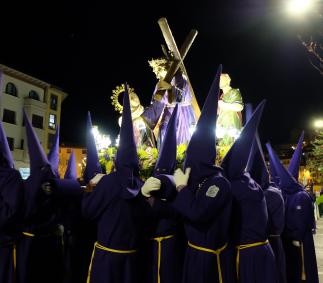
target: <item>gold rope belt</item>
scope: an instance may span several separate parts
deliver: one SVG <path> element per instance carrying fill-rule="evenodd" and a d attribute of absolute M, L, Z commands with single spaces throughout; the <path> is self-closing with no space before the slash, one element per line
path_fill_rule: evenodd
<path fill-rule="evenodd" d="M 302 266 L 302 270 L 301 279 L 305 281 L 306 279 L 305 264 L 304 256 L 304 252 L 303 243 L 301 243 L 301 248 L 300 246 L 301 250 L 301 254 Z"/>
<path fill-rule="evenodd" d="M 29 237 L 35 237 L 35 234 L 34 234 L 27 232 L 22 232 L 23 235 Z"/>
<path fill-rule="evenodd" d="M 13 282 L 16 282 L 16 273 L 17 253 L 16 243 L 14 242 L 12 242 L 7 245 L 4 246 L 7 247 L 11 247 L 12 245 L 12 256 L 13 272 Z"/>
<path fill-rule="evenodd" d="M 216 250 L 211 249 L 203 247 L 198 246 L 193 244 L 188 241 L 188 243 L 189 247 L 190 247 L 197 250 L 209 253 L 216 255 L 217 259 L 217 266 L 219 277 L 219 283 L 223 283 L 222 274 L 221 266 L 220 257 L 221 252 L 227 247 L 227 243 L 222 247 Z"/>
<path fill-rule="evenodd" d="M 16 244 L 14 242 L 13 247 L 13 260 L 14 274 L 15 277 L 16 273 L 16 261 L 17 263 L 16 258 L 17 252 L 16 248 Z"/>
<path fill-rule="evenodd" d="M 96 248 L 104 251 L 112 253 L 125 254 L 131 254 L 137 252 L 137 250 L 122 250 L 109 248 L 101 245 L 97 242 L 95 242 L 92 254 L 90 263 L 88 272 L 87 283 L 90 283 L 93 259 L 94 259 L 95 252 Z"/>
<path fill-rule="evenodd" d="M 261 246 L 265 245 L 269 243 L 268 239 L 265 241 L 261 242 L 257 242 L 249 244 L 245 244 L 236 246 L 237 250 L 236 263 L 236 267 L 237 277 L 239 280 L 239 275 L 240 257 L 240 251 L 246 249 L 254 247 Z"/>
<path fill-rule="evenodd" d="M 169 239 L 175 236 L 173 235 L 167 235 L 169 236 L 157 237 L 151 239 L 151 240 L 157 241 L 158 245 L 158 257 L 157 274 L 157 282 L 160 283 L 160 273 L 161 257 L 161 248 L 162 250 L 161 242 L 164 240 Z"/>

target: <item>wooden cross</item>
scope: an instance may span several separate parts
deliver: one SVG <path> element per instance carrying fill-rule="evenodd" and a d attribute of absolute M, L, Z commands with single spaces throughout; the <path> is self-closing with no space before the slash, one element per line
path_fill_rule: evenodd
<path fill-rule="evenodd" d="M 179 51 L 175 40 L 172 34 L 172 32 L 169 26 L 166 18 L 159 18 L 158 22 L 169 51 L 173 54 L 175 61 L 171 66 L 165 78 L 165 80 L 170 78 L 170 80 L 172 79 L 179 67 L 183 74 L 187 77 L 187 81 L 189 85 L 192 97 L 192 106 L 197 120 L 199 117 L 201 112 L 197 101 L 185 67 L 183 61 L 189 50 L 197 34 L 197 30 L 191 30 L 184 43 Z"/>

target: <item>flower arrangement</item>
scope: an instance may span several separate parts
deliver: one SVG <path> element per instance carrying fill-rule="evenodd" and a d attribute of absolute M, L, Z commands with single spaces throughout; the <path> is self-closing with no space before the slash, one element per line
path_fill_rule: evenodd
<path fill-rule="evenodd" d="M 144 180 L 152 176 L 158 157 L 158 149 L 150 147 L 142 147 L 137 149 L 137 151 L 139 162 L 139 171 L 140 177 Z M 99 150 L 99 161 L 101 165 L 103 172 L 107 174 L 111 173 L 114 169 L 114 165 L 115 157 L 117 151 L 117 147 L 112 146 L 104 150 Z M 177 168 L 181 168 L 183 164 L 184 159 L 187 146 L 186 144 L 182 144 L 177 146 L 177 157 L 176 155 L 177 162 Z"/>

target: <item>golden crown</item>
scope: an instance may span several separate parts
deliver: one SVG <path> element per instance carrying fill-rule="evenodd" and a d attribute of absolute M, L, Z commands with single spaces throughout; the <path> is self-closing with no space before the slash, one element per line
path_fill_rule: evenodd
<path fill-rule="evenodd" d="M 120 103 L 118 99 L 119 95 L 125 91 L 125 87 L 123 83 L 122 85 L 116 87 L 112 92 L 112 96 L 110 97 L 112 101 L 112 103 L 111 103 L 114 107 L 117 112 L 122 113 L 123 109 L 123 107 Z M 134 89 L 132 88 L 128 85 L 128 87 L 129 95 L 134 92 Z"/>

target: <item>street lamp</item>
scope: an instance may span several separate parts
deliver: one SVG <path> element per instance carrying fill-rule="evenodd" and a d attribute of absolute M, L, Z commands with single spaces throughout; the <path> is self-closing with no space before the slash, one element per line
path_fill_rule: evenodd
<path fill-rule="evenodd" d="M 287 11 L 288 11 L 290 15 L 297 16 L 304 15 L 310 9 L 312 5 L 312 1 L 310 0 L 290 0 L 287 4 Z"/>
<path fill-rule="evenodd" d="M 98 150 L 104 150 L 108 148 L 111 144 L 111 140 L 109 135 L 104 135 L 99 132 L 98 126 L 93 126 L 92 131 L 92 133 L 94 137 L 97 149 Z"/>
<path fill-rule="evenodd" d="M 314 127 L 319 129 L 323 128 L 323 119 L 317 119 L 319 120 L 315 120 L 314 123 Z"/>

